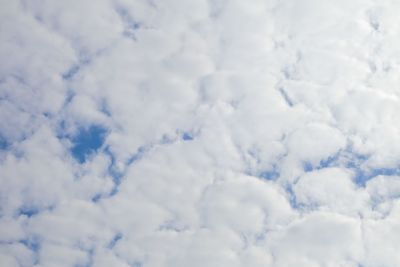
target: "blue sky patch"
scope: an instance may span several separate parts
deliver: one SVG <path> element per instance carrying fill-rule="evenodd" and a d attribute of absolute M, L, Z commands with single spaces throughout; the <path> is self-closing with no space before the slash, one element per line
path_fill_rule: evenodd
<path fill-rule="evenodd" d="M 193 135 L 189 133 L 185 132 L 184 134 L 183 132 L 182 139 L 185 141 L 190 141 L 194 139 Z"/>
<path fill-rule="evenodd" d="M 75 75 L 76 74 L 78 73 L 80 69 L 80 65 L 79 64 L 75 64 L 77 65 L 74 65 L 64 73 L 63 72 L 62 76 L 64 80 L 68 80 L 72 79 Z"/>
<path fill-rule="evenodd" d="M 7 150 L 10 145 L 8 141 L 0 135 L 0 150 Z"/>
<path fill-rule="evenodd" d="M 279 178 L 279 172 L 275 169 L 271 170 L 261 172 L 259 176 L 264 179 L 274 181 Z"/>
<path fill-rule="evenodd" d="M 288 105 L 289 107 L 293 107 L 294 105 L 293 101 L 291 99 L 287 93 L 283 88 L 280 88 L 279 91 L 281 95 L 285 101 Z"/>
<path fill-rule="evenodd" d="M 73 144 L 72 149 L 71 147 L 71 152 L 74 158 L 80 163 L 84 163 L 88 156 L 96 152 L 103 144 L 105 140 L 107 129 L 100 126 L 90 126 L 88 129 L 84 128 L 80 129 L 78 133 L 71 140 Z"/>
<path fill-rule="evenodd" d="M 320 162 L 316 166 L 310 162 L 303 162 L 303 170 L 306 172 L 310 172 L 316 170 L 333 167 L 338 165 L 339 153 L 338 153 L 333 156 L 320 160 Z"/>
<path fill-rule="evenodd" d="M 303 170 L 306 172 L 310 172 L 314 170 L 314 168 L 312 164 L 313 163 L 308 162 L 304 162 L 303 165 Z"/>
<path fill-rule="evenodd" d="M 34 207 L 23 207 L 19 209 L 18 214 L 20 216 L 27 216 L 29 218 L 39 213 L 39 209 Z"/>
<path fill-rule="evenodd" d="M 29 238 L 20 240 L 19 242 L 25 246 L 30 250 L 34 252 L 38 252 L 40 249 L 40 243 L 38 238 L 31 237 Z"/>
<path fill-rule="evenodd" d="M 354 181 L 357 185 L 361 186 L 365 186 L 366 182 L 367 182 L 375 177 L 380 175 L 389 176 L 395 176 L 400 175 L 400 168 L 376 168 L 378 169 L 374 169 L 367 171 L 363 171 L 359 169 L 356 170 L 356 173 L 354 177 Z"/>
<path fill-rule="evenodd" d="M 108 172 L 111 176 L 113 178 L 113 182 L 117 185 L 119 185 L 120 182 L 123 175 L 123 173 L 119 170 L 117 169 L 116 164 L 116 159 L 114 155 L 110 150 L 109 146 L 107 146 L 106 148 L 105 146 L 104 152 L 107 156 L 108 155 L 111 161 L 108 167 Z"/>
<path fill-rule="evenodd" d="M 81 72 L 82 67 L 86 66 L 87 65 L 91 63 L 90 59 L 87 55 L 83 55 L 79 61 L 78 63 L 74 64 L 67 70 L 62 74 L 62 78 L 65 80 L 71 80 L 80 70 Z"/>
<path fill-rule="evenodd" d="M 119 234 L 116 234 L 110 242 L 108 246 L 109 250 L 110 249 L 114 248 L 117 242 L 123 237 L 122 234 L 118 233 Z"/>
<path fill-rule="evenodd" d="M 286 191 L 288 195 L 288 199 L 290 204 L 293 209 L 300 209 L 301 207 L 298 202 L 295 194 L 293 190 L 293 189 L 292 185 L 289 184 L 285 186 L 285 191 Z"/>
<path fill-rule="evenodd" d="M 128 11 L 128 10 L 121 6 L 116 7 L 116 11 L 119 15 L 123 23 L 125 28 L 123 32 L 123 36 L 124 36 L 131 39 L 136 40 L 135 31 L 141 28 L 142 24 L 134 19 L 132 17 Z"/>
<path fill-rule="evenodd" d="M 102 199 L 103 195 L 100 193 L 98 193 L 94 195 L 91 200 L 92 202 L 96 203 L 100 200 Z"/>

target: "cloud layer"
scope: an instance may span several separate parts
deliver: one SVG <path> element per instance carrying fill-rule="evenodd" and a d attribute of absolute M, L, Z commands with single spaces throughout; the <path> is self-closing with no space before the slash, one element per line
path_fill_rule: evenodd
<path fill-rule="evenodd" d="M 0 266 L 79 267 L 243 266 L 300 267 L 388 267 L 400 265 L 400 167 L 400 77 L 398 73 L 400 65 L 400 3 L 393 0 L 284 0 L 227 1 L 223 0 L 163 1 L 102 0 L 96 1 L 0 0 Z"/>

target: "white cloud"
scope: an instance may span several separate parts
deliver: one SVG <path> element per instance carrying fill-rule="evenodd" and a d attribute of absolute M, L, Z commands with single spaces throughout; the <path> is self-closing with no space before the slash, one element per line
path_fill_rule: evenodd
<path fill-rule="evenodd" d="M 275 266 L 290 266 L 297 263 L 301 266 L 356 266 L 354 263 L 358 262 L 363 255 L 362 234 L 359 220 L 348 218 L 336 214 L 315 212 L 295 222 L 285 230 L 272 233 L 270 238 L 267 242 L 275 256 Z"/>
<path fill-rule="evenodd" d="M 360 267 L 395 266 L 398 262 L 398 205 L 400 169 L 398 67 L 400 60 L 397 37 L 399 33 L 398 16 L 400 5 L 390 0 L 378 1 L 276 0 L 232 1 L 151 1 L 110 0 L 92 1 L 0 1 L 0 221 L 0 265 L 11 266 L 261 266 L 333 266 Z"/>
<path fill-rule="evenodd" d="M 356 187 L 351 178 L 352 174 L 351 172 L 337 168 L 327 168 L 307 173 L 300 177 L 298 182 L 294 185 L 294 191 L 298 205 L 304 205 L 304 209 L 309 210 L 307 209 L 325 210 L 357 217 L 359 213 L 364 211 L 369 203 L 369 195 L 363 190 Z"/>

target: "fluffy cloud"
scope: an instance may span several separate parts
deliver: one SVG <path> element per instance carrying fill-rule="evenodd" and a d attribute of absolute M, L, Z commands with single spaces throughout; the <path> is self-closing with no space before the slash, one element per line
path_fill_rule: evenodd
<path fill-rule="evenodd" d="M 400 179 L 399 112 L 398 67 L 400 61 L 398 16 L 400 5 L 393 1 L 262 0 L 246 1 L 142 1 L 120 0 L 83 1 L 0 1 L 0 227 L 0 266 L 119 266 L 123 267 L 196 266 L 250 266 L 375 267 L 400 265 L 398 252 Z"/>
<path fill-rule="evenodd" d="M 351 179 L 351 173 L 342 169 L 336 168 L 325 168 L 323 169 L 307 173 L 301 177 L 294 187 L 294 191 L 298 205 L 306 207 L 306 209 L 328 210 L 337 213 L 351 214 L 354 216 L 363 211 L 368 206 L 369 196 L 367 192 L 356 187 L 356 186 Z"/>

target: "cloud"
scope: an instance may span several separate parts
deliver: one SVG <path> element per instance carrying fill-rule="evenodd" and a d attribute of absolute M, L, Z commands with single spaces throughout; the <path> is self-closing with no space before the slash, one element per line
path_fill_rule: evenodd
<path fill-rule="evenodd" d="M 344 217 L 336 214 L 323 213 L 315 212 L 295 222 L 282 232 L 272 233 L 271 240 L 271 249 L 276 257 L 275 266 L 289 266 L 293 264 L 298 264 L 301 266 L 332 266 L 336 265 L 341 266 L 357 266 L 357 263 L 363 255 L 362 236 L 358 220 Z"/>
<path fill-rule="evenodd" d="M 302 206 L 306 207 L 306 209 L 327 210 L 337 213 L 348 214 L 355 216 L 359 213 L 363 212 L 368 207 L 369 197 L 368 193 L 358 188 L 351 179 L 352 173 L 340 168 L 323 168 L 325 169 L 318 170 L 304 174 L 294 186 L 294 191 L 297 203 Z"/>
<path fill-rule="evenodd" d="M 371 267 L 400 265 L 400 259 L 397 255 L 400 158 L 399 134 L 398 49 L 398 19 L 399 5 L 389 0 L 379 1 L 255 0 L 250 2 L 238 1 L 151 1 L 107 0 L 95 1 L 0 1 L 0 240 L 0 266 L 150 266 L 316 266 Z"/>

